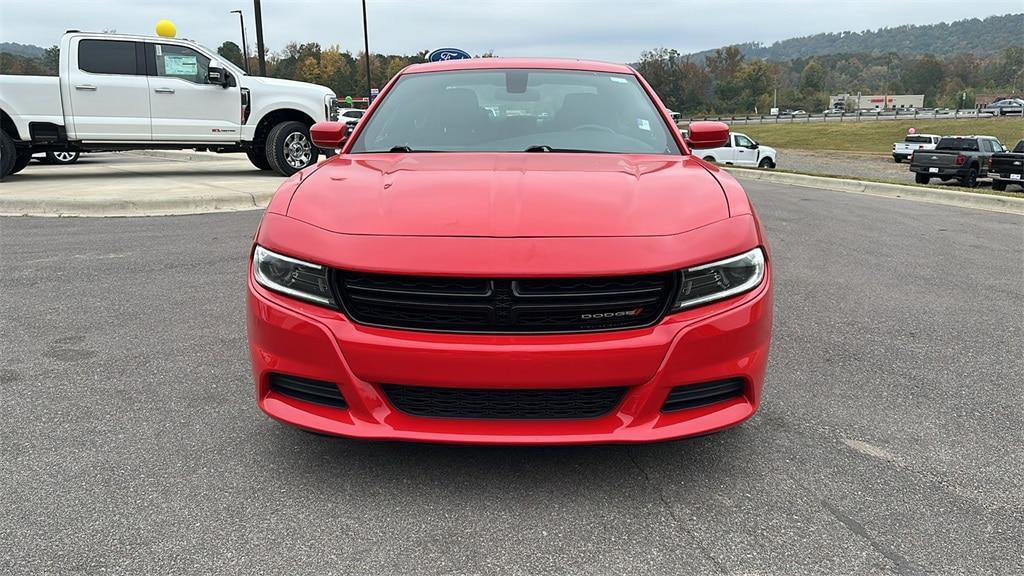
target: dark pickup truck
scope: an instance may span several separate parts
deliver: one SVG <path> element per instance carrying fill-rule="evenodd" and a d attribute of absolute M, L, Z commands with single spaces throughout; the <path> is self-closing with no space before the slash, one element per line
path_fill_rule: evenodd
<path fill-rule="evenodd" d="M 934 150 L 915 152 L 912 157 L 910 170 L 915 173 L 915 181 L 920 184 L 927 184 L 931 178 L 939 178 L 944 182 L 955 178 L 965 187 L 976 188 L 978 178 L 987 177 L 989 160 L 993 154 L 1002 153 L 1005 149 L 998 139 L 990 136 L 945 136 L 940 139 Z"/>
<path fill-rule="evenodd" d="M 1008 184 L 1016 184 L 1024 188 L 1024 138 L 1015 145 L 1012 152 L 994 154 L 990 159 L 988 171 L 992 179 L 992 186 L 994 190 L 1001 191 L 1005 190 Z"/>

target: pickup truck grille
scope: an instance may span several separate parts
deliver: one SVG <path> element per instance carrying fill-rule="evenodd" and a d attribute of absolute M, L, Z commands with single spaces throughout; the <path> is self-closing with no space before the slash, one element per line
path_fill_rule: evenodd
<path fill-rule="evenodd" d="M 424 331 L 474 333 L 557 333 L 617 330 L 649 326 L 659 321 L 668 307 L 676 286 L 676 274 L 671 272 L 651 275 L 614 277 L 517 279 L 425 277 L 367 274 L 339 270 L 334 272 L 334 285 L 345 312 L 355 322 L 373 326 Z"/>

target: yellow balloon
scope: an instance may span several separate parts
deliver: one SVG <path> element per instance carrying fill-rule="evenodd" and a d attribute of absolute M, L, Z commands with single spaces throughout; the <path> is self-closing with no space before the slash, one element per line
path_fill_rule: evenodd
<path fill-rule="evenodd" d="M 176 36 L 176 27 L 171 21 L 164 19 L 161 20 L 156 23 L 156 32 L 159 37 L 172 38 Z"/>

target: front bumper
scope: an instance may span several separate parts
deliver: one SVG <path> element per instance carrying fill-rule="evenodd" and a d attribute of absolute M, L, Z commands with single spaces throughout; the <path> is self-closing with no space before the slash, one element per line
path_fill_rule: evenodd
<path fill-rule="evenodd" d="M 650 328 L 592 334 L 508 336 L 423 333 L 366 327 L 350 322 L 342 313 L 297 301 L 264 289 L 248 278 L 248 335 L 259 408 L 277 420 L 312 431 L 357 438 L 481 444 L 573 444 L 649 442 L 709 433 L 738 424 L 752 416 L 759 405 L 771 334 L 772 307 L 770 266 L 761 285 L 750 293 L 665 317 L 660 323 Z M 602 417 L 574 420 L 478 420 L 410 416 L 394 408 L 381 389 L 380 384 L 501 389 L 583 388 L 624 386 L 628 389 L 617 407 Z M 661 408 L 672 387 L 739 377 L 745 381 L 743 394 L 714 404 L 664 413 Z M 344 409 L 306 402 L 269 389 L 269 377 L 274 373 L 336 383 L 348 407 Z"/>

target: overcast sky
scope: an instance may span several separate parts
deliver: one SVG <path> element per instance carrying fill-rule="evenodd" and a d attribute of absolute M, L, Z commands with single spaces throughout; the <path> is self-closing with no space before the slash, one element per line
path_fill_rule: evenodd
<path fill-rule="evenodd" d="M 590 58 L 618 62 L 635 62 L 642 50 L 663 46 L 685 53 L 741 42 L 758 41 L 763 43 L 822 32 L 855 31 L 908 24 L 927 24 L 971 16 L 980 17 L 1024 11 L 1023 0 L 987 0 L 975 3 L 958 0 L 708 0 L 696 1 L 642 0 L 368 0 L 370 52 L 401 53 L 452 46 L 477 54 L 490 50 L 501 56 L 529 55 Z M 214 48 L 226 39 L 241 44 L 237 16 L 228 13 L 231 9 L 244 9 L 251 50 L 255 47 L 253 0 L 0 0 L 0 40 L 48 46 L 55 44 L 66 29 L 93 31 L 112 29 L 122 33 L 152 34 L 157 20 L 167 18 L 176 24 L 179 37 L 189 38 Z M 362 49 L 361 0 L 262 0 L 266 45 L 276 51 L 290 41 L 315 41 L 323 45 L 337 44 L 353 53 Z"/>

